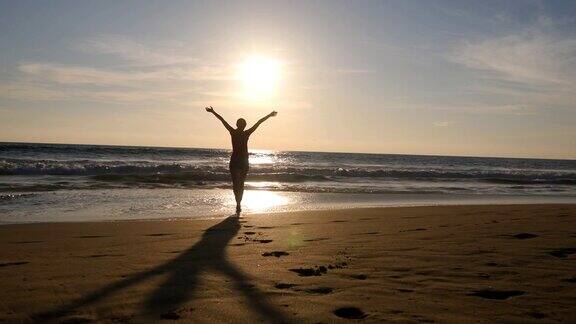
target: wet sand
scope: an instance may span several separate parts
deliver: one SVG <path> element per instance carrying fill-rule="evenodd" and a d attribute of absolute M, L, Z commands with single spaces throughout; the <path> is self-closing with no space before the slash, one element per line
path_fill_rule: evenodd
<path fill-rule="evenodd" d="M 11 322 L 153 322 L 161 320 L 204 323 L 227 322 L 285 322 L 330 323 L 355 319 L 367 322 L 395 321 L 400 322 L 576 322 L 576 205 L 495 205 L 485 206 L 410 207 L 338 210 L 252 215 L 213 220 L 136 221 L 79 223 L 55 223 L 0 226 L 0 321 Z"/>

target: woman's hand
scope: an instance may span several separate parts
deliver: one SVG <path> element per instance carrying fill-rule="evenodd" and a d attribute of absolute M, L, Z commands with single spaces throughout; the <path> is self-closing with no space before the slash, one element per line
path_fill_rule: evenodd
<path fill-rule="evenodd" d="M 277 115 L 277 111 L 273 111 L 268 115 L 271 117 L 273 117 Z"/>
<path fill-rule="evenodd" d="M 210 107 L 205 107 L 206 111 L 212 113 L 214 113 L 214 110 L 212 106 L 208 106 Z"/>

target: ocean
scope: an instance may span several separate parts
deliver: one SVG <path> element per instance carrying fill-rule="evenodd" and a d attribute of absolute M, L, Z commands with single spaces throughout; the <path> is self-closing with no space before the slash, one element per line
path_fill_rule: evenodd
<path fill-rule="evenodd" d="M 0 143 L 0 223 L 14 223 L 48 221 L 112 220 L 142 218 L 200 217 L 224 214 L 233 206 L 228 170 L 230 150 L 218 149 L 17 143 Z M 298 152 L 254 150 L 250 152 L 250 172 L 246 183 L 248 212 L 276 211 L 333 207 L 430 204 L 455 201 L 548 202 L 576 202 L 576 160 L 530 159 L 347 153 Z"/>

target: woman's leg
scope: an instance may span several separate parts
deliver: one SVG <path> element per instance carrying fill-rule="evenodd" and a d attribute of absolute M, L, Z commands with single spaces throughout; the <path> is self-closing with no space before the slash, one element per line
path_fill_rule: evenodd
<path fill-rule="evenodd" d="M 236 211 L 237 213 L 241 212 L 241 202 L 243 197 L 244 189 L 244 185 L 247 175 L 248 169 L 238 168 L 230 168 L 231 178 L 232 178 L 233 190 L 235 196 L 236 204 Z"/>
<path fill-rule="evenodd" d="M 241 186 L 243 186 L 243 182 L 241 182 L 241 173 L 235 168 L 230 168 L 230 172 L 232 180 L 234 196 L 235 196 L 236 204 L 236 211 L 240 213 L 240 205 L 242 198 L 242 194 L 240 190 Z"/>
<path fill-rule="evenodd" d="M 239 198 L 237 199 L 237 203 L 239 206 L 241 202 L 243 197 L 245 180 L 246 180 L 248 170 L 240 170 L 238 173 L 238 179 L 239 183 L 238 188 L 239 188 L 238 193 Z"/>

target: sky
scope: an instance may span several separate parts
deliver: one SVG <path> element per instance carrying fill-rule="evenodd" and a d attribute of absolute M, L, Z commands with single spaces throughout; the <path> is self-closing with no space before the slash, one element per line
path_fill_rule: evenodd
<path fill-rule="evenodd" d="M 270 1 L 50 1 L 6 0 L 0 3 L 0 141 L 226 148 L 231 144 L 225 129 L 203 107 L 211 105 L 232 124 L 242 116 L 251 124 L 274 109 L 279 115 L 263 124 L 250 141 L 254 149 L 413 154 L 558 158 L 576 159 L 576 1 Z M 267 94 L 247 95 L 245 63 L 256 57 L 275 62 L 275 77 L 263 80 Z"/>

